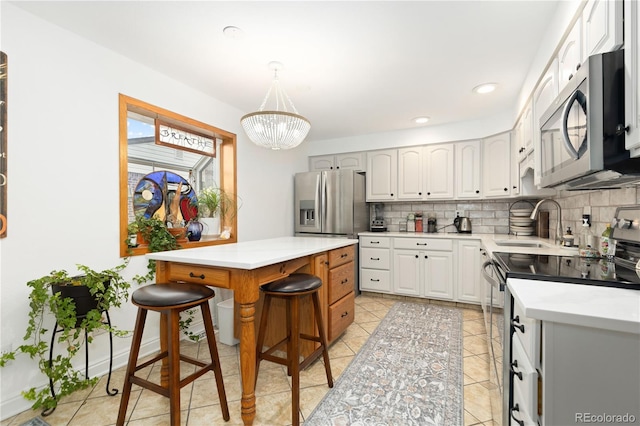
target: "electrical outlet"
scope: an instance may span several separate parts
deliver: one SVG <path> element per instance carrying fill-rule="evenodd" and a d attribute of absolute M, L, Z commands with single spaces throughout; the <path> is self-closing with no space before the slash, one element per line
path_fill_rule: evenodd
<path fill-rule="evenodd" d="M 456 217 L 462 216 L 462 212 L 461 211 L 457 211 L 456 209 L 455 214 Z"/>

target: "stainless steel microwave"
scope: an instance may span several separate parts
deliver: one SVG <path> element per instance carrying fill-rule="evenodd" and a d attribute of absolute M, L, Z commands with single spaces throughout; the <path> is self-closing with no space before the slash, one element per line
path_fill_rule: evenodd
<path fill-rule="evenodd" d="M 640 182 L 640 158 L 630 158 L 630 153 L 625 148 L 624 85 L 624 50 L 620 50 L 592 56 L 580 67 L 552 105 L 542 116 L 540 122 L 541 136 L 541 186 L 572 190 L 614 188 Z"/>

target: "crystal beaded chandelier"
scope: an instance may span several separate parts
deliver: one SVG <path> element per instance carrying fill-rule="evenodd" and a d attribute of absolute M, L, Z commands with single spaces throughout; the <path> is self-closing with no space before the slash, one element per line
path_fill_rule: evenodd
<path fill-rule="evenodd" d="M 311 126 L 309 121 L 299 114 L 292 102 L 280 85 L 277 72 L 282 68 L 282 64 L 278 62 L 270 62 L 269 67 L 274 70 L 274 79 L 258 111 L 247 114 L 241 118 L 241 123 L 250 140 L 259 146 L 275 150 L 290 149 L 299 145 L 307 135 Z M 273 93 L 275 100 L 275 110 L 265 110 L 268 101 Z"/>

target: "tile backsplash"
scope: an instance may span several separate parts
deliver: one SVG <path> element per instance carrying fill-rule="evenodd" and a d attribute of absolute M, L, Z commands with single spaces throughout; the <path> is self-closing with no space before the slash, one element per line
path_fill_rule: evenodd
<path fill-rule="evenodd" d="M 438 232 L 456 232 L 453 221 L 458 210 L 461 215 L 471 218 L 473 233 L 483 234 L 488 233 L 507 234 L 509 229 L 509 207 L 522 208 L 526 207 L 526 200 L 487 200 L 467 201 L 454 200 L 437 202 L 389 203 L 379 205 L 388 230 L 392 232 L 399 232 L 399 222 L 406 220 L 409 213 L 423 213 L 425 231 L 427 217 L 433 217 L 437 219 Z M 561 191 L 553 199 L 559 203 L 562 209 L 563 232 L 569 225 L 576 236 L 581 232 L 582 216 L 586 208 L 591 210 L 592 233 L 599 237 L 614 216 L 617 206 L 631 206 L 640 204 L 640 185 L 630 188 L 590 191 Z M 557 208 L 552 203 L 541 205 L 541 210 L 548 210 L 550 219 L 549 228 L 551 239 L 555 238 L 557 219 Z M 375 218 L 375 203 L 370 203 L 371 211 L 371 219 Z M 538 200 L 530 198 L 529 203 L 535 204 Z M 525 203 L 524 205 L 513 206 L 514 202 Z"/>
<path fill-rule="evenodd" d="M 502 200 L 498 201 L 489 200 L 467 201 L 455 201 L 434 202 L 385 203 L 382 212 L 388 231 L 393 232 L 399 232 L 399 223 L 406 220 L 409 213 L 422 213 L 426 229 L 426 219 L 434 216 L 437 220 L 438 233 L 450 232 L 456 232 L 453 222 L 457 210 L 461 216 L 466 216 L 470 218 L 472 223 L 472 229 L 474 233 L 508 233 L 508 213 L 509 207 L 513 201 Z M 376 218 L 372 202 L 371 219 Z"/>

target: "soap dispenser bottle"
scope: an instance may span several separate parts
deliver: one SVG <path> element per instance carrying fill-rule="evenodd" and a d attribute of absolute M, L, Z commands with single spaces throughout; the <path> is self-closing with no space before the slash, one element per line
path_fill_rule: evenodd
<path fill-rule="evenodd" d="M 597 247 L 595 243 L 595 238 L 593 234 L 590 229 L 590 215 L 583 215 L 582 231 L 580 235 L 579 250 L 579 257 L 598 257 L 598 252 Z"/>

